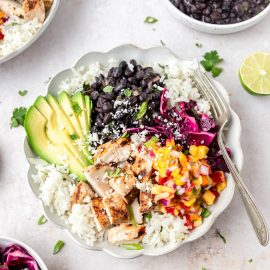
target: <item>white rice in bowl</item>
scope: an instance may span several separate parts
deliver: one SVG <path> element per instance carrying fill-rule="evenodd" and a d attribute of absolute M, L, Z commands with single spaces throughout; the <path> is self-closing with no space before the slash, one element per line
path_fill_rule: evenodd
<path fill-rule="evenodd" d="M 183 219 L 174 216 L 170 214 L 165 214 L 153 213 L 151 220 L 147 223 L 146 228 L 146 234 L 143 240 L 144 247 L 155 248 L 161 247 L 169 243 L 174 243 L 179 241 L 185 239 L 188 233 L 188 229 L 184 225 Z"/>
<path fill-rule="evenodd" d="M 1 58 L 15 51 L 24 45 L 28 42 L 34 37 L 41 27 L 42 25 L 43 24 L 39 23 L 37 19 L 32 19 L 34 20 L 27 21 L 16 16 L 12 16 L 0 27 L 1 31 L 4 35 L 4 39 L 0 42 L 0 58 Z"/>

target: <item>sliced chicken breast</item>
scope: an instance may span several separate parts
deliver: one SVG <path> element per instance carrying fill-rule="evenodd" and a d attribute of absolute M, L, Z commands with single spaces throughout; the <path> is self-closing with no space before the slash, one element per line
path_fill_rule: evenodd
<path fill-rule="evenodd" d="M 152 194 L 147 192 L 142 192 L 141 190 L 139 200 L 140 208 L 140 212 L 143 213 L 147 213 L 151 211 L 155 208 L 156 204 L 155 205 L 154 199 Z"/>
<path fill-rule="evenodd" d="M 92 166 L 89 166 L 84 172 L 86 178 L 89 182 L 94 190 L 96 191 L 98 195 L 102 197 L 111 192 L 112 190 L 108 182 L 109 178 L 108 177 L 108 172 L 115 170 L 111 167 L 111 166 L 103 164 L 99 163 L 101 164 L 96 164 Z"/>
<path fill-rule="evenodd" d="M 40 23 L 43 23 L 45 19 L 45 8 L 43 0 L 24 0 L 23 3 L 22 8 L 23 6 L 24 19 L 28 20 L 32 20 L 35 18 L 37 18 Z"/>
<path fill-rule="evenodd" d="M 46 13 L 48 11 L 49 11 L 53 3 L 53 0 L 43 0 L 45 8 Z"/>
<path fill-rule="evenodd" d="M 10 16 L 15 15 L 19 17 L 23 17 L 24 16 L 23 11 L 22 5 L 14 0 L 0 0 L 0 10 L 4 12 L 6 15 L 10 17 Z"/>
<path fill-rule="evenodd" d="M 153 168 L 152 167 L 152 161 L 151 157 L 147 154 L 138 154 L 136 157 L 135 161 L 132 166 L 132 170 L 137 177 L 138 175 L 138 179 L 141 181 L 139 182 L 148 182 L 151 178 Z"/>
<path fill-rule="evenodd" d="M 127 222 L 129 217 L 128 212 L 127 206 L 125 202 L 122 198 L 118 193 L 114 192 L 114 193 L 103 198 L 103 202 L 108 216 L 111 224 L 116 225 L 118 224 Z"/>
<path fill-rule="evenodd" d="M 106 212 L 103 202 L 102 198 L 97 198 L 92 200 L 91 200 L 90 204 L 92 212 L 93 212 L 94 218 L 95 223 L 98 230 L 99 231 L 106 229 L 110 226 L 110 221 Z"/>
<path fill-rule="evenodd" d="M 76 204 L 81 204 L 89 202 L 91 198 L 93 198 L 95 194 L 94 193 L 92 189 L 88 183 L 84 182 L 79 182 L 76 187 L 71 200 L 71 205 Z"/>
<path fill-rule="evenodd" d="M 130 140 L 126 138 L 118 138 L 120 139 L 110 141 L 104 144 L 99 146 L 97 149 L 98 150 L 94 157 L 94 158 L 96 162 L 100 162 L 108 164 L 113 162 L 114 163 L 118 163 L 126 161 L 130 157 L 131 153 L 131 149 Z"/>
<path fill-rule="evenodd" d="M 132 173 L 131 167 L 127 162 L 124 168 L 123 168 L 119 177 L 115 177 L 110 179 L 109 182 L 110 186 L 119 194 L 123 197 L 125 197 L 134 189 L 136 182 L 136 176 L 135 178 L 133 171 Z"/>
<path fill-rule="evenodd" d="M 113 244 L 119 244 L 117 245 L 124 244 L 137 243 L 141 241 L 145 233 L 145 226 L 137 225 L 139 226 L 134 226 L 130 224 L 122 224 L 118 226 L 108 230 L 108 241 Z"/>

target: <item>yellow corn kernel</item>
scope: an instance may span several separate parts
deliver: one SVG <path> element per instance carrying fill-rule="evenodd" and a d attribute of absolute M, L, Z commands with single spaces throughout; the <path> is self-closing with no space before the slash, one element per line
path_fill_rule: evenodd
<path fill-rule="evenodd" d="M 198 147 L 194 145 L 191 145 L 189 149 L 189 153 L 193 156 L 197 156 L 198 152 Z"/>
<path fill-rule="evenodd" d="M 202 180 L 202 176 L 199 176 L 199 177 L 192 181 L 192 184 L 193 182 L 196 187 L 197 187 L 201 186 L 203 181 Z"/>
<path fill-rule="evenodd" d="M 177 186 L 181 186 L 186 184 L 186 182 L 181 181 L 181 176 L 179 175 L 180 176 L 175 179 L 174 180 L 174 181 Z"/>
<path fill-rule="evenodd" d="M 207 190 L 203 195 L 202 197 L 204 201 L 205 201 L 207 205 L 212 205 L 214 203 L 216 196 L 209 190 Z"/>
<path fill-rule="evenodd" d="M 226 188 L 227 186 L 227 181 L 226 180 L 221 183 L 217 185 L 217 191 L 220 192 Z"/>
<path fill-rule="evenodd" d="M 158 194 L 167 192 L 170 193 L 174 193 L 174 190 L 171 188 L 166 186 L 158 185 L 154 185 L 151 190 L 151 193 L 154 194 Z"/>
<path fill-rule="evenodd" d="M 200 215 L 199 219 L 194 222 L 194 226 L 197 227 L 201 225 L 202 225 L 202 218 Z"/>
<path fill-rule="evenodd" d="M 189 149 L 189 153 L 191 154 L 192 158 L 193 161 L 195 162 L 201 159 L 205 158 L 209 150 L 209 148 L 205 146 L 199 146 L 191 145 Z"/>
<path fill-rule="evenodd" d="M 192 206 L 196 201 L 196 198 L 192 198 L 191 200 L 184 202 L 184 205 L 188 207 Z"/>
<path fill-rule="evenodd" d="M 175 147 L 175 143 L 174 139 L 167 139 L 166 142 L 166 147 Z"/>
<path fill-rule="evenodd" d="M 209 150 L 209 148 L 205 146 L 199 146 L 198 149 L 198 155 L 199 159 L 201 159 L 205 158 Z"/>

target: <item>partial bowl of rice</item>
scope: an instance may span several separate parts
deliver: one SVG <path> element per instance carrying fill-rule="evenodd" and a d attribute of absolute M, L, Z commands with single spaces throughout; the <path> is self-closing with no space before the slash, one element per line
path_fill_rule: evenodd
<path fill-rule="evenodd" d="M 36 0 L 32 1 L 28 0 L 1 0 L 0 3 L 0 64 L 1 64 L 13 58 L 21 53 L 31 46 L 43 33 L 51 22 L 56 13 L 60 3 L 60 0 Z"/>
<path fill-rule="evenodd" d="M 163 47 L 141 49 L 131 45 L 123 45 L 106 53 L 92 52 L 81 57 L 72 68 L 64 70 L 53 77 L 44 96 L 39 96 L 28 110 L 25 122 L 25 128 L 27 135 L 24 146 L 25 153 L 30 165 L 28 176 L 29 185 L 41 203 L 46 217 L 58 227 L 65 230 L 77 244 L 91 250 L 100 250 L 120 258 L 134 258 L 142 255 L 157 256 L 168 253 L 185 244 L 201 237 L 210 229 L 216 219 L 228 206 L 234 194 L 235 185 L 216 144 L 216 125 L 211 114 L 210 104 L 200 94 L 192 78 L 197 62 L 193 60 L 183 60 L 168 49 Z M 221 84 L 212 80 L 227 102 L 231 115 L 231 120 L 225 135 L 225 141 L 239 170 L 241 170 L 243 159 L 240 143 L 241 127 L 239 118 L 230 106 L 228 93 Z"/>

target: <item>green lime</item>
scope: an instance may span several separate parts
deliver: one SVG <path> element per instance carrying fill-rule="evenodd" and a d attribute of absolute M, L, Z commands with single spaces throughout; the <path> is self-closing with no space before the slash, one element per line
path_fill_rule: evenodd
<path fill-rule="evenodd" d="M 270 95 L 270 53 L 262 52 L 258 52 L 250 55 L 245 59 L 240 67 L 239 72 L 240 81 L 245 90 L 251 94 L 256 95 Z"/>

